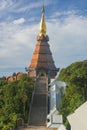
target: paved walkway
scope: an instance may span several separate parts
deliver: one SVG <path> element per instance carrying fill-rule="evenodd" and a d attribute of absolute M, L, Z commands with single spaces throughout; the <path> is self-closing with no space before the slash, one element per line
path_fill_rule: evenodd
<path fill-rule="evenodd" d="M 19 129 L 22 130 L 52 130 L 44 126 L 31 126 L 31 127 Z"/>

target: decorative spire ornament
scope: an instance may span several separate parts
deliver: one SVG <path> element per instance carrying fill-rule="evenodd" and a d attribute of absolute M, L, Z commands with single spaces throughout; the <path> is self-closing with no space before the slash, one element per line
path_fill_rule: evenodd
<path fill-rule="evenodd" d="M 42 36 L 42 35 L 46 36 L 46 26 L 44 14 L 45 11 L 44 6 L 43 4 L 42 11 L 42 15 L 40 25 L 40 31 L 39 35 Z"/>

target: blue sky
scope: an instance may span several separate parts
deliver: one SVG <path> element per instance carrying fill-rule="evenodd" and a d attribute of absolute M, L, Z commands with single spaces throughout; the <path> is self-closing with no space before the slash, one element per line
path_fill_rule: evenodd
<path fill-rule="evenodd" d="M 48 34 L 50 40 L 49 42 L 50 46 L 56 66 L 61 68 L 69 65 L 74 62 L 79 61 L 86 60 L 87 58 L 87 0 L 31 0 L 0 0 L 0 70 L 1 68 L 14 67 L 25 67 L 29 66 L 33 53 L 36 43 L 37 43 L 36 38 L 39 32 L 39 25 L 41 17 L 41 9 L 44 2 L 45 8 L 45 15 L 47 30 L 47 36 Z"/>

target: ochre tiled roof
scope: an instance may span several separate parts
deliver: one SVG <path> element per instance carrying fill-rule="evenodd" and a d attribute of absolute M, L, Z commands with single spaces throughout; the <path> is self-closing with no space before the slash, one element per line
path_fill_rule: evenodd
<path fill-rule="evenodd" d="M 36 69 L 42 67 L 47 69 L 51 69 L 55 70 L 56 68 L 53 60 L 52 53 L 51 53 L 49 45 L 47 41 L 49 41 L 45 39 L 47 38 L 43 36 L 41 40 L 41 38 L 40 36 L 40 40 L 37 42 L 34 53 L 33 54 L 31 62 L 29 66 L 29 68 L 35 68 Z"/>

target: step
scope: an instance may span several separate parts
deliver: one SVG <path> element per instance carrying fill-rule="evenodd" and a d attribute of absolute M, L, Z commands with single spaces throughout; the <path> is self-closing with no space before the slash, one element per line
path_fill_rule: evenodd
<path fill-rule="evenodd" d="M 32 126 L 46 126 L 46 122 L 47 112 L 47 87 L 46 80 L 38 79 L 38 81 L 36 81 L 34 95 L 33 96 L 33 100 L 31 105 L 31 109 L 29 121 L 29 125 Z"/>

